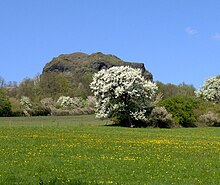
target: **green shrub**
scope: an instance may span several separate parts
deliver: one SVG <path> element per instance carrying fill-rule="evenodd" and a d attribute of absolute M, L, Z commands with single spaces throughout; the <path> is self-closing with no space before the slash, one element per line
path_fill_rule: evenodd
<path fill-rule="evenodd" d="M 11 104 L 12 116 L 24 116 L 24 113 L 22 107 L 21 109 L 21 105 L 19 101 L 19 100 L 13 97 L 10 97 L 9 99 Z"/>
<path fill-rule="evenodd" d="M 168 112 L 172 114 L 173 118 L 175 124 L 179 124 L 184 127 L 195 127 L 196 117 L 194 113 L 194 110 L 197 106 L 197 102 L 195 99 L 184 96 L 175 96 L 171 97 L 161 101 L 159 104 L 160 106 L 164 106 Z"/>
<path fill-rule="evenodd" d="M 6 92 L 1 89 L 0 90 L 0 115 L 1 117 L 6 116 L 11 116 L 12 113 L 11 108 L 11 102 L 9 100 L 8 95 L 7 97 Z"/>
<path fill-rule="evenodd" d="M 212 102 L 213 101 L 207 101 L 203 99 L 199 98 L 198 100 L 197 98 L 198 105 L 195 109 L 194 112 L 196 116 L 198 119 L 196 124 L 198 125 L 196 126 L 208 126 L 210 122 L 208 119 L 211 120 L 215 119 L 208 113 L 212 113 L 216 119 L 220 120 L 220 104 Z"/>
<path fill-rule="evenodd" d="M 168 84 L 164 84 L 161 82 L 157 82 L 158 88 L 158 92 L 163 94 L 163 97 L 164 99 L 168 98 L 172 96 L 176 96 L 178 95 L 190 97 L 195 97 L 195 93 L 194 93 L 196 89 L 194 89 L 196 88 L 192 86 L 194 85 L 189 85 L 184 83 L 177 85 L 169 83 Z"/>
<path fill-rule="evenodd" d="M 33 116 L 47 116 L 51 114 L 51 113 L 50 109 L 44 107 L 39 105 L 35 105 L 31 111 L 30 110 L 30 115 Z"/>

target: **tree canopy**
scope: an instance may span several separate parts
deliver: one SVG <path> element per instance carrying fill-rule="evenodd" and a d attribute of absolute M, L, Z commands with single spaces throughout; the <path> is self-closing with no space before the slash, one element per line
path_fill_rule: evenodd
<path fill-rule="evenodd" d="M 109 69 L 104 69 L 100 71 L 94 75 L 92 83 L 91 82 L 90 87 L 96 98 L 96 109 L 97 107 L 96 116 L 99 118 L 112 118 L 115 122 L 120 124 L 124 126 L 135 126 L 137 123 L 145 120 L 146 116 L 150 114 L 149 108 L 151 107 L 151 103 L 155 95 L 157 88 L 156 84 L 151 81 L 147 80 L 143 77 L 140 69 L 136 69 L 126 66 L 122 66 L 120 67 L 113 67 Z"/>
<path fill-rule="evenodd" d="M 203 85 L 199 90 L 195 92 L 197 96 L 202 98 L 206 100 L 218 102 L 220 101 L 220 76 L 215 76 L 217 77 L 213 77 L 206 80 Z"/>
<path fill-rule="evenodd" d="M 3 89 L 0 89 L 0 116 L 10 116 L 11 114 L 11 104 L 8 97 L 6 93 Z"/>

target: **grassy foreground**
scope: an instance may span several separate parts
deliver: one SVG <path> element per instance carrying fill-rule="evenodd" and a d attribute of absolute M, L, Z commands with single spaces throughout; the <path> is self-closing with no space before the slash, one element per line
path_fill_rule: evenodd
<path fill-rule="evenodd" d="M 20 118 L 0 118 L 0 184 L 109 184 L 152 184 L 157 185 L 185 184 L 189 185 L 200 184 L 211 184 L 215 185 L 220 184 L 220 128 L 156 129 L 137 129 L 103 126 L 107 121 L 96 120 L 92 114 L 88 116 L 60 117 L 42 117 Z"/>

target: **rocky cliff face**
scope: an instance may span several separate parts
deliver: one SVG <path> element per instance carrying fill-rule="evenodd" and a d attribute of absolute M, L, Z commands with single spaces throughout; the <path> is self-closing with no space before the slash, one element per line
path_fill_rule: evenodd
<path fill-rule="evenodd" d="M 63 54 L 55 58 L 53 58 L 51 62 L 47 63 L 43 70 L 43 71 L 42 75 L 53 72 L 60 73 L 62 73 L 68 76 L 74 75 L 75 76 L 81 76 L 95 73 L 103 69 L 106 69 L 115 66 L 130 66 L 134 68 L 139 68 L 142 70 L 143 74 L 146 78 L 146 79 L 153 80 L 153 77 L 151 73 L 145 69 L 145 67 L 143 63 L 130 62 L 126 62 L 113 55 L 106 55 L 100 52 L 89 55 L 84 53 L 78 52 L 70 54 Z"/>

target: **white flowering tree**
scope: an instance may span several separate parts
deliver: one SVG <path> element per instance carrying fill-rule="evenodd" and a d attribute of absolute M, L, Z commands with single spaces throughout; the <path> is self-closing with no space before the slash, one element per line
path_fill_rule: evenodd
<path fill-rule="evenodd" d="M 23 108 L 23 111 L 26 116 L 30 116 L 30 112 L 32 109 L 32 105 L 29 97 L 23 96 L 22 96 L 20 100 L 20 103 Z"/>
<path fill-rule="evenodd" d="M 113 67 L 109 69 L 104 69 L 100 71 L 93 76 L 93 80 L 90 87 L 96 98 L 96 117 L 101 118 L 112 118 L 116 122 L 124 126 L 135 126 L 137 122 L 145 121 L 148 115 L 150 114 L 149 109 L 151 107 L 151 103 L 155 95 L 157 88 L 156 84 L 152 82 L 145 79 L 142 75 L 141 69 L 136 69 L 126 66 L 122 66 L 120 67 Z"/>
<path fill-rule="evenodd" d="M 73 98 L 72 98 L 68 96 L 60 96 L 58 100 L 57 101 L 57 105 L 63 107 L 69 107 L 73 106 L 74 102 Z"/>
<path fill-rule="evenodd" d="M 213 77 L 205 81 L 202 87 L 197 91 L 195 91 L 195 93 L 197 97 L 201 97 L 206 100 L 211 101 L 219 102 L 220 100 L 220 76 L 215 76 L 217 77 Z"/>

